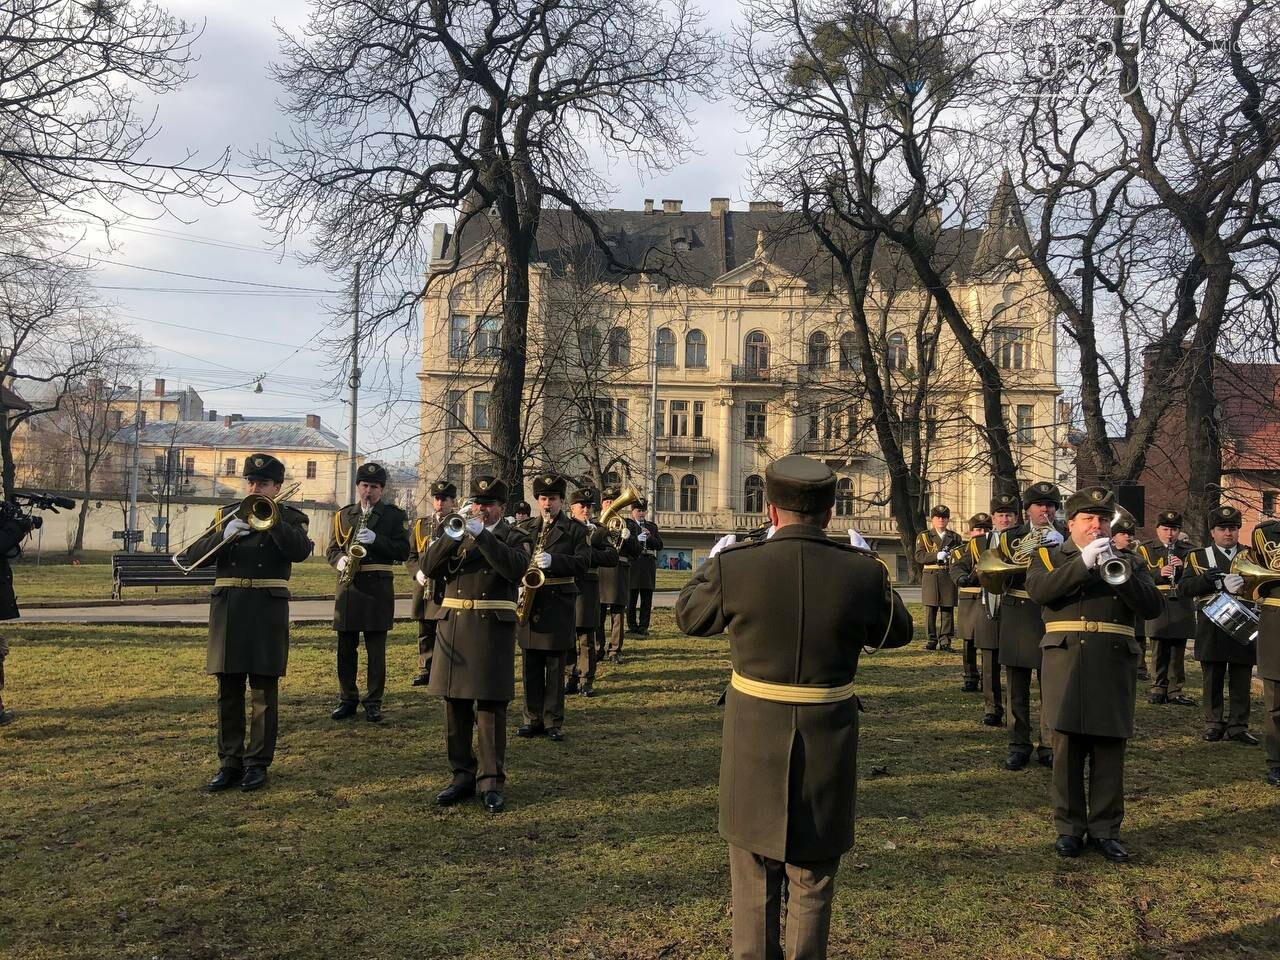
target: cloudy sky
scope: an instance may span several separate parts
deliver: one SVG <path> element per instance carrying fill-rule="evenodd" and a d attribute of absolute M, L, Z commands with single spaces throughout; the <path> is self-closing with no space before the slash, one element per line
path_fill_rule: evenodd
<path fill-rule="evenodd" d="M 324 423 L 344 436 L 348 419 L 345 392 L 332 386 L 342 378 L 322 340 L 335 335 L 333 313 L 350 278 L 331 276 L 271 250 L 272 237 L 258 222 L 246 197 L 219 207 L 181 202 L 172 216 L 127 221 L 112 234 L 116 249 L 102 253 L 96 283 L 116 307 L 115 314 L 151 346 L 153 372 L 171 387 L 192 385 L 219 414 L 286 415 L 321 414 Z M 196 76 L 183 90 L 160 101 L 157 112 L 161 131 L 150 151 L 157 160 L 177 158 L 190 148 L 209 159 L 228 146 L 239 152 L 268 141 L 283 126 L 278 91 L 268 75 L 268 64 L 277 54 L 276 24 L 290 30 L 302 22 L 308 6 L 304 0 L 168 0 L 166 6 L 179 17 L 206 24 L 197 48 Z M 637 209 L 644 198 L 682 198 L 689 209 L 705 209 L 711 195 L 746 200 L 742 181 L 748 139 L 731 102 L 699 107 L 695 131 L 699 154 L 665 177 L 645 182 L 627 167 L 619 167 L 615 206 Z M 416 460 L 416 385 L 412 356 L 404 372 L 371 384 L 361 400 L 360 448 L 371 457 Z M 727 0 L 707 5 L 713 25 L 726 30 L 737 5 Z M 262 394 L 253 393 L 254 382 L 264 373 Z"/>

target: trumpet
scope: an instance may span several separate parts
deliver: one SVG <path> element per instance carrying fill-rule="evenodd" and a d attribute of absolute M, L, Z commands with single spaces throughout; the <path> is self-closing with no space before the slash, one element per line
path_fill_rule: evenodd
<path fill-rule="evenodd" d="M 1110 585 L 1115 586 L 1124 584 L 1129 580 L 1132 574 L 1130 563 L 1115 550 L 1114 546 L 1108 546 L 1107 550 L 1099 556 L 1098 568 L 1104 581 Z"/>
<path fill-rule="evenodd" d="M 468 498 L 459 507 L 457 511 L 451 514 L 442 521 L 442 531 L 452 539 L 458 540 L 464 535 L 467 521 L 466 515 L 475 502 L 473 499 Z M 509 522 L 514 522 L 513 518 L 507 518 Z"/>
<path fill-rule="evenodd" d="M 255 533 L 269 531 L 279 520 L 279 504 L 293 497 L 301 487 L 301 482 L 296 482 L 273 498 L 260 494 L 251 494 L 245 497 L 234 512 L 226 516 L 218 516 L 200 536 L 205 536 L 234 519 L 243 520 Z M 181 561 L 181 552 L 171 555 L 171 561 L 179 570 L 188 575 L 201 566 L 226 545 L 231 539 L 223 539 L 192 564 L 184 565 Z"/>

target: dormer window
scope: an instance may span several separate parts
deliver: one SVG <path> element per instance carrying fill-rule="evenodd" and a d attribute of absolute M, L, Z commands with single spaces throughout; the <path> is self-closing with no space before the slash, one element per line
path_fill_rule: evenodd
<path fill-rule="evenodd" d="M 771 292 L 769 285 L 764 279 L 755 279 L 747 286 L 747 293 L 756 295 L 767 294 Z"/>

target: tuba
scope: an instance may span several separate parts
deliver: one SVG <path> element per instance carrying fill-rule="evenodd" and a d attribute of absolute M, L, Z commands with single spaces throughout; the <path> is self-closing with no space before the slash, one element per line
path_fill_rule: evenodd
<path fill-rule="evenodd" d="M 629 531 L 622 510 L 641 497 L 632 486 L 625 486 L 616 499 L 612 501 L 609 507 L 602 512 L 599 518 L 599 523 L 607 529 L 610 537 L 615 544 L 619 544 L 629 536 Z"/>
<path fill-rule="evenodd" d="M 1255 562 L 1246 550 L 1241 550 L 1232 561 L 1229 572 L 1240 575 L 1244 580 L 1243 592 L 1252 602 L 1260 602 L 1262 592 L 1280 581 L 1280 571 L 1269 565 L 1264 566 Z"/>

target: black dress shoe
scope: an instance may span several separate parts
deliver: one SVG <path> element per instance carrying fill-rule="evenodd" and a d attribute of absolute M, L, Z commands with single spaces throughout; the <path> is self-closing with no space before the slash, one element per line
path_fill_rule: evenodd
<path fill-rule="evenodd" d="M 518 727 L 516 731 L 516 735 L 523 738 L 531 738 L 541 736 L 547 732 L 544 726 L 540 723 L 526 723 Z"/>
<path fill-rule="evenodd" d="M 1147 699 L 1148 703 L 1154 705 L 1159 705 L 1166 704 L 1169 699 L 1165 694 L 1159 693 L 1150 693 Z"/>
<path fill-rule="evenodd" d="M 1090 838 L 1090 845 L 1100 852 L 1108 861 L 1115 863 L 1128 863 L 1134 858 L 1121 841 L 1114 839 L 1100 839 Z"/>
<path fill-rule="evenodd" d="M 924 649 L 928 651 L 935 651 L 938 646 L 937 641 L 933 639 L 929 639 L 925 645 Z"/>
<path fill-rule="evenodd" d="M 1010 753 L 1004 765 L 1006 770 L 1015 771 L 1019 771 L 1024 769 L 1028 766 L 1030 758 L 1029 754 L 1015 751 Z"/>
<path fill-rule="evenodd" d="M 565 684 L 564 692 L 567 695 L 575 694 L 579 692 L 579 679 L 576 677 L 571 677 Z"/>
<path fill-rule="evenodd" d="M 1231 741 L 1245 745 L 1252 746 L 1258 745 L 1261 740 L 1247 730 L 1239 732 L 1227 738 Z"/>
<path fill-rule="evenodd" d="M 649 637 L 649 631 L 646 627 L 638 631 L 638 636 L 643 637 Z"/>
<path fill-rule="evenodd" d="M 365 705 L 365 712 L 367 721 L 373 723 L 380 723 L 383 719 L 383 715 L 379 706 L 369 705 Z"/>
<path fill-rule="evenodd" d="M 938 649 L 943 652 L 953 652 L 953 647 L 949 642 L 947 643 L 939 643 Z"/>
<path fill-rule="evenodd" d="M 1279 787 L 1280 787 L 1280 767 L 1271 767 L 1264 781 L 1269 785 Z"/>
<path fill-rule="evenodd" d="M 616 665 L 621 665 L 623 662 L 621 655 L 616 653 L 610 658 L 612 662 Z"/>
<path fill-rule="evenodd" d="M 1173 694 L 1167 698 L 1169 703 L 1175 705 L 1193 707 L 1197 705 L 1195 700 L 1181 694 Z"/>
<path fill-rule="evenodd" d="M 996 727 L 1003 726 L 1004 722 L 1003 715 L 998 713 L 985 713 L 981 721 L 985 726 Z"/>
<path fill-rule="evenodd" d="M 1079 856 L 1085 848 L 1085 844 L 1082 838 L 1071 835 L 1059 835 L 1055 843 L 1055 849 L 1059 856 L 1066 858 L 1074 858 Z"/>
<path fill-rule="evenodd" d="M 496 814 L 502 812 L 505 806 L 505 801 L 503 796 L 500 792 L 493 790 L 489 790 L 484 792 L 481 798 L 481 803 L 486 812 L 490 814 Z"/>
<path fill-rule="evenodd" d="M 580 695 L 586 697 L 594 697 L 595 693 L 592 684 L 588 682 L 583 684 L 579 692 Z"/>
<path fill-rule="evenodd" d="M 354 716 L 357 711 L 357 706 L 353 703 L 341 702 L 336 709 L 333 710 L 330 715 L 334 721 L 346 719 Z"/>
<path fill-rule="evenodd" d="M 1204 733 L 1203 737 L 1204 741 L 1215 742 L 1221 741 L 1224 737 L 1224 731 L 1214 728 L 1208 730 Z"/>
<path fill-rule="evenodd" d="M 15 716 L 14 711 L 7 709 L 0 709 L 0 726 L 6 725 L 10 723 L 14 720 Z"/>
<path fill-rule="evenodd" d="M 1037 762 L 1042 766 L 1048 768 L 1052 768 L 1053 764 L 1053 752 L 1051 751 L 1043 751 L 1037 754 Z"/>
<path fill-rule="evenodd" d="M 411 682 L 411 686 L 426 686 L 429 682 L 429 674 L 424 673 L 420 673 L 415 675 Z"/>
<path fill-rule="evenodd" d="M 263 789 L 267 783 L 266 767 L 256 766 L 248 768 L 245 772 L 240 788 L 244 792 L 251 792 Z"/>
<path fill-rule="evenodd" d="M 1146 682 L 1150 680 L 1150 675 L 1148 671 L 1144 669 L 1140 669 L 1137 675 L 1137 679 L 1140 681 Z"/>
<path fill-rule="evenodd" d="M 435 796 L 435 803 L 440 806 L 450 806 L 471 798 L 475 795 L 475 788 L 474 783 L 459 783 L 451 785 Z"/>
<path fill-rule="evenodd" d="M 230 788 L 241 782 L 244 775 L 242 770 L 230 768 L 221 768 L 205 787 L 205 791 L 211 793 L 219 792 Z"/>
<path fill-rule="evenodd" d="M 565 735 L 561 727 L 552 727 L 547 729 L 546 733 L 549 739 L 556 742 L 560 742 L 565 739 Z"/>
<path fill-rule="evenodd" d="M 979 682 L 972 680 L 967 680 L 963 682 L 962 688 L 962 692 L 979 692 L 980 690 Z"/>

